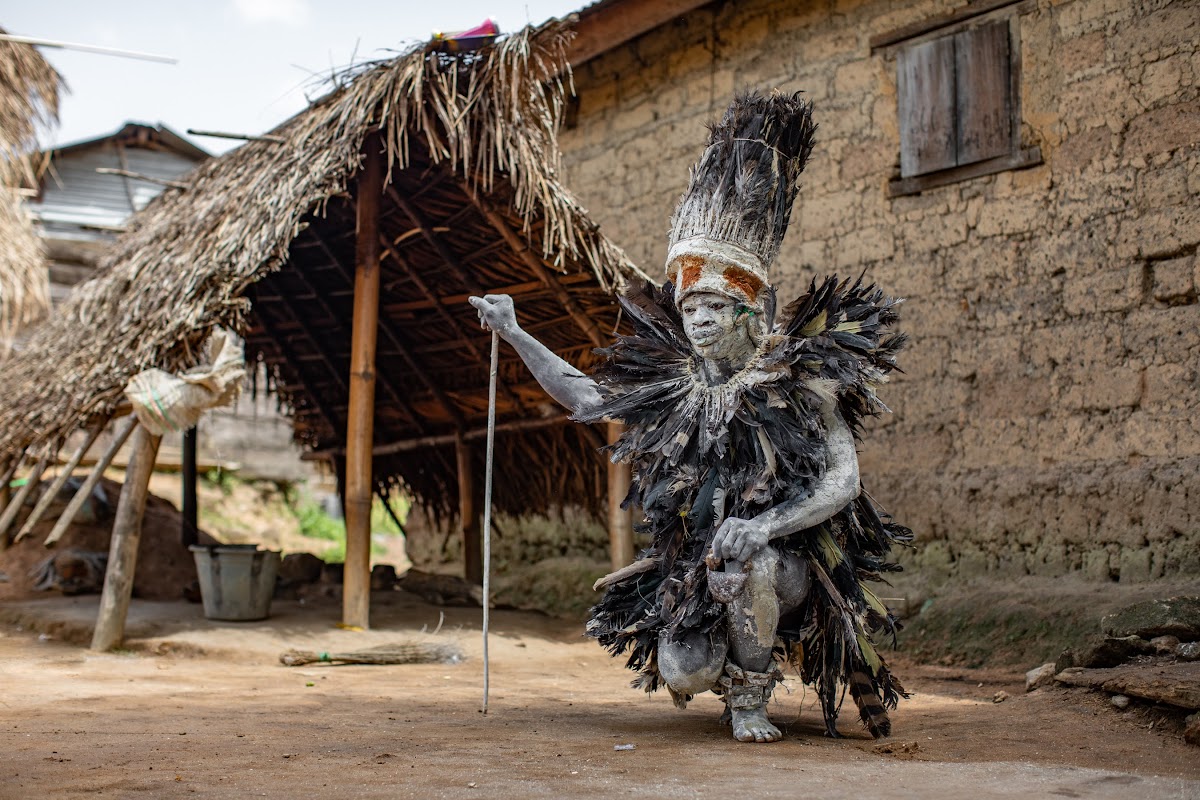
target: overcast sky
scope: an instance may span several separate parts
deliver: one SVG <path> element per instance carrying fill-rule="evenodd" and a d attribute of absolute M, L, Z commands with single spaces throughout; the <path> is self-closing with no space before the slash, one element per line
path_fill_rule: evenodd
<path fill-rule="evenodd" d="M 182 134 L 189 128 L 254 134 L 268 130 L 304 107 L 306 91 L 313 98 L 323 93 L 318 77 L 354 62 L 385 57 L 428 38 L 433 30 L 452 31 L 473 27 L 490 17 L 507 33 L 587 6 L 589 0 L 389 0 L 128 0 L 0 0 L 0 26 L 15 34 L 160 54 L 179 59 L 172 65 L 46 48 L 41 51 L 65 78 L 70 92 L 61 103 L 60 126 L 48 144 L 64 144 L 113 132 L 127 121 L 162 123 Z M 214 154 L 235 147 L 237 142 L 212 138 L 188 137 Z"/>

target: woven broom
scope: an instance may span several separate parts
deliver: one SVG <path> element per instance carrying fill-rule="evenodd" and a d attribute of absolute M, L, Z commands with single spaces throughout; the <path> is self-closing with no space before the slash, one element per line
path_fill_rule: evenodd
<path fill-rule="evenodd" d="M 412 642 L 391 644 L 363 650 L 343 653 L 290 650 L 280 655 L 280 662 L 286 666 L 300 666 L 313 663 L 370 664 L 381 665 L 431 663 L 458 663 L 463 657 L 459 647 L 450 643 L 436 643 Z"/>

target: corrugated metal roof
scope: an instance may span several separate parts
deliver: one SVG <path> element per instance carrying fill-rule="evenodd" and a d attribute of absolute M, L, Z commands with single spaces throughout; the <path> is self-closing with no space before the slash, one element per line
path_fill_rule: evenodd
<path fill-rule="evenodd" d="M 130 123 L 114 134 L 80 142 L 53 151 L 51 169 L 43 181 L 41 194 L 28 205 L 32 215 L 40 223 L 42 236 L 55 239 L 96 240 L 107 238 L 113 229 L 120 229 L 133 211 L 142 209 L 164 189 L 162 184 L 119 175 L 100 173 L 97 169 L 118 169 L 164 180 L 176 180 L 195 167 L 200 149 L 177 149 L 162 139 L 160 130 Z"/>

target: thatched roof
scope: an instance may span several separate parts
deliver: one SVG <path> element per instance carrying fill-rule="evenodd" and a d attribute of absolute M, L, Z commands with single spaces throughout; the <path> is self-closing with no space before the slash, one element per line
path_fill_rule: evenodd
<path fill-rule="evenodd" d="M 248 353 L 264 360 L 302 444 L 337 456 L 344 448 L 355 254 L 355 180 L 364 147 L 383 147 L 390 167 L 380 220 L 384 248 L 377 361 L 375 474 L 382 483 L 402 482 L 435 511 L 451 513 L 456 501 L 453 435 L 471 437 L 486 424 L 488 341 L 465 297 L 482 291 L 514 294 L 524 326 L 569 360 L 585 365 L 619 320 L 610 289 L 637 270 L 601 233 L 561 182 L 555 132 L 563 100 L 564 52 L 571 30 L 556 21 L 513 35 L 478 53 L 452 56 L 423 49 L 356 69 L 339 87 L 264 137 L 197 168 L 184 189 L 169 189 L 141 212 L 102 263 L 100 277 L 82 285 L 18 356 L 0 368 L 0 454 L 11 457 L 113 412 L 129 377 L 150 366 L 175 371 L 193 365 L 214 325 L 227 325 L 246 335 Z M 509 349 L 502 351 L 496 502 L 501 510 L 545 509 L 563 501 L 595 506 L 603 497 L 603 460 L 593 452 L 601 437 L 585 426 L 541 423 L 539 417 L 563 418 Z"/>
<path fill-rule="evenodd" d="M 48 272 L 40 244 L 18 190 L 21 186 L 34 186 L 40 165 L 37 134 L 57 121 L 59 91 L 62 86 L 61 77 L 32 45 L 0 40 L 0 353 L 6 351 L 17 328 L 39 316 L 49 306 Z"/>

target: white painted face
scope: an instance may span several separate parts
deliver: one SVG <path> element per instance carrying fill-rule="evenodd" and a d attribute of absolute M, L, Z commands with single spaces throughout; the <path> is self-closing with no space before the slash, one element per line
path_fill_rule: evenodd
<path fill-rule="evenodd" d="M 680 307 L 686 335 L 697 352 L 706 359 L 732 361 L 753 351 L 744 315 L 738 315 L 738 303 L 728 296 L 713 292 L 696 292 L 685 297 Z"/>

